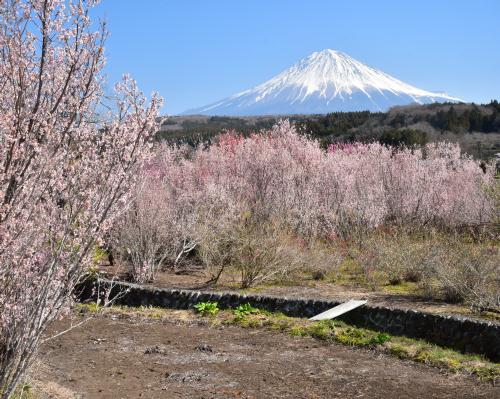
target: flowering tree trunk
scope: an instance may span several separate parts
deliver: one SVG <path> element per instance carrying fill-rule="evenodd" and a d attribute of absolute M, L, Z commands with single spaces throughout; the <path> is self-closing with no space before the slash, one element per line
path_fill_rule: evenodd
<path fill-rule="evenodd" d="M 103 23 L 95 33 L 89 18 L 89 12 L 96 2 L 91 0 L 0 0 L 0 399 L 8 398 L 30 364 L 46 326 L 67 307 L 71 300 L 73 289 L 90 261 L 92 248 L 100 243 L 110 224 L 126 203 L 128 190 L 134 179 L 134 172 L 148 154 L 147 142 L 155 131 L 160 101 L 155 95 L 149 105 L 132 80 L 125 78 L 117 87 L 116 104 L 111 107 L 114 112 L 98 116 L 97 110 L 102 109 L 102 68 L 104 64 L 103 43 L 107 35 Z"/>

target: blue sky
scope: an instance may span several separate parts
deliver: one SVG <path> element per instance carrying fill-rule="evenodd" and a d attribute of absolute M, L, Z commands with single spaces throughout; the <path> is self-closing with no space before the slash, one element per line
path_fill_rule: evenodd
<path fill-rule="evenodd" d="M 106 46 L 108 60 L 106 71 L 110 83 L 115 82 L 125 72 L 130 73 L 146 93 L 156 90 L 165 98 L 164 113 L 173 114 L 210 103 L 263 82 L 312 52 L 328 48 L 342 51 L 363 62 L 420 88 L 433 91 L 445 91 L 449 94 L 469 101 L 486 102 L 494 98 L 500 99 L 500 0 L 389 1 L 279 0 L 252 1 L 222 0 L 200 1 L 178 0 L 103 0 L 94 13 L 106 19 L 111 33 Z"/>

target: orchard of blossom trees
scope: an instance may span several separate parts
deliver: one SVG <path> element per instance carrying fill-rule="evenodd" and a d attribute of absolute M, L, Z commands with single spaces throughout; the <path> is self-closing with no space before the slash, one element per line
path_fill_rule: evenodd
<path fill-rule="evenodd" d="M 89 18 L 89 12 L 96 2 L 92 0 L 0 0 L 0 398 L 5 399 L 10 396 L 32 360 L 42 335 L 49 322 L 62 313 L 71 302 L 73 288 L 90 262 L 92 249 L 101 242 L 113 221 L 128 201 L 127 193 L 136 176 L 134 172 L 148 156 L 150 138 L 157 130 L 156 120 L 161 100 L 154 96 L 149 104 L 131 79 L 125 78 L 116 88 L 115 104 L 110 107 L 116 112 L 97 114 L 103 98 L 103 78 L 105 25 L 95 28 Z"/>
<path fill-rule="evenodd" d="M 315 141 L 298 133 L 288 121 L 282 121 L 269 130 L 244 137 L 234 132 L 223 133 L 215 144 L 193 148 L 158 144 L 153 152 L 150 140 L 158 129 L 159 98 L 154 94 L 149 103 L 128 76 L 117 86 L 113 104 L 103 105 L 104 42 L 108 33 L 103 23 L 96 29 L 88 17 L 95 0 L 0 0 L 0 399 L 9 399 L 31 363 L 48 324 L 70 307 L 74 288 L 92 262 L 92 252 L 99 246 L 111 247 L 119 262 L 127 265 L 138 282 L 153 280 L 157 271 L 168 266 L 179 269 L 192 257 L 206 268 L 213 282 L 230 266 L 240 271 L 242 287 L 275 278 L 282 278 L 312 265 L 326 269 L 343 261 L 334 247 L 340 241 L 370 242 L 373 232 L 392 229 L 402 231 L 411 251 L 393 258 L 411 264 L 421 251 L 413 248 L 412 234 L 426 232 L 493 231 L 490 227 L 497 221 L 498 185 L 492 165 L 483 165 L 463 154 L 457 146 L 445 143 L 429 144 L 422 148 L 395 148 L 374 143 L 334 145 L 325 150 Z M 445 282 L 450 294 L 459 294 L 481 307 L 498 306 L 498 277 L 497 249 L 486 248 L 486 257 L 482 248 L 470 263 L 467 254 L 450 259 L 445 253 L 426 259 L 404 272 L 414 277 L 432 269 L 433 277 Z M 402 274 L 385 261 L 393 256 L 393 246 L 384 251 L 375 243 L 376 252 L 364 261 L 368 278 L 374 258 L 381 257 L 395 282 Z M 430 269 L 426 265 L 437 260 L 451 267 Z"/>
<path fill-rule="evenodd" d="M 218 278 L 226 266 L 235 266 L 241 273 L 243 287 L 274 277 L 283 277 L 297 269 L 314 264 L 334 264 L 339 262 L 328 245 L 343 240 L 363 242 L 373 232 L 391 228 L 408 235 L 424 232 L 490 231 L 496 217 L 498 184 L 495 178 L 493 165 L 480 166 L 479 162 L 462 153 L 457 145 L 446 143 L 433 143 L 421 148 L 395 148 L 376 143 L 331 145 L 325 152 L 318 142 L 299 134 L 289 122 L 282 121 L 269 130 L 245 138 L 233 132 L 222 134 L 214 145 L 193 150 L 183 146 L 163 146 L 157 149 L 155 156 L 143 170 L 131 211 L 115 225 L 113 246 L 124 262 L 129 264 L 136 281 L 153 280 L 156 271 L 168 264 L 178 268 L 184 259 L 195 256 L 209 271 L 213 281 Z M 491 277 L 491 268 L 481 274 L 482 281 Z"/>

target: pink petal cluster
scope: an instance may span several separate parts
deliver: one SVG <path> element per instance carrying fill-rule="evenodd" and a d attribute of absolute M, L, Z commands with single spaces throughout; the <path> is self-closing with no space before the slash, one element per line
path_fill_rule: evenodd
<path fill-rule="evenodd" d="M 169 251 L 173 260 L 182 254 L 187 242 L 191 246 L 201 241 L 199 225 L 208 224 L 214 227 L 229 223 L 240 223 L 250 220 L 255 223 L 278 223 L 307 239 L 314 237 L 330 238 L 351 236 L 355 231 L 373 229 L 381 226 L 398 224 L 414 229 L 425 227 L 450 228 L 491 223 L 495 215 L 495 204 L 490 192 L 495 184 L 494 168 L 489 164 L 484 172 L 476 160 L 460 153 L 458 145 L 446 143 L 432 143 L 423 148 L 393 148 L 376 143 L 367 144 L 357 143 L 330 146 L 325 152 L 316 141 L 299 134 L 288 121 L 282 121 L 269 130 L 246 138 L 233 132 L 222 134 L 217 143 L 205 148 L 201 147 L 191 152 L 184 147 L 162 147 L 143 174 L 141 190 L 136 197 L 136 204 L 151 213 L 166 229 L 158 238 L 169 245 L 163 251 Z M 156 203 L 148 199 L 155 196 L 162 199 Z"/>

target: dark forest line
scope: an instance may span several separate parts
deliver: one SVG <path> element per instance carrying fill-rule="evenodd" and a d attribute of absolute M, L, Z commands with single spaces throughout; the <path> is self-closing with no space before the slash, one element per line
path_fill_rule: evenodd
<path fill-rule="evenodd" d="M 173 142 L 182 142 L 192 145 L 211 141 L 224 130 L 234 130 L 246 135 L 260 130 L 270 128 L 278 119 L 287 118 L 294 122 L 300 131 L 320 140 L 325 147 L 330 143 L 360 141 L 365 142 L 376 141 L 392 145 L 423 145 L 428 142 L 445 140 L 459 143 L 464 151 L 482 159 L 493 158 L 500 150 L 500 103 L 495 100 L 486 105 L 441 103 L 395 107 L 386 112 L 335 112 L 323 115 L 299 115 L 243 117 L 205 116 L 173 116 L 166 119 L 157 135 L 158 139 Z"/>

